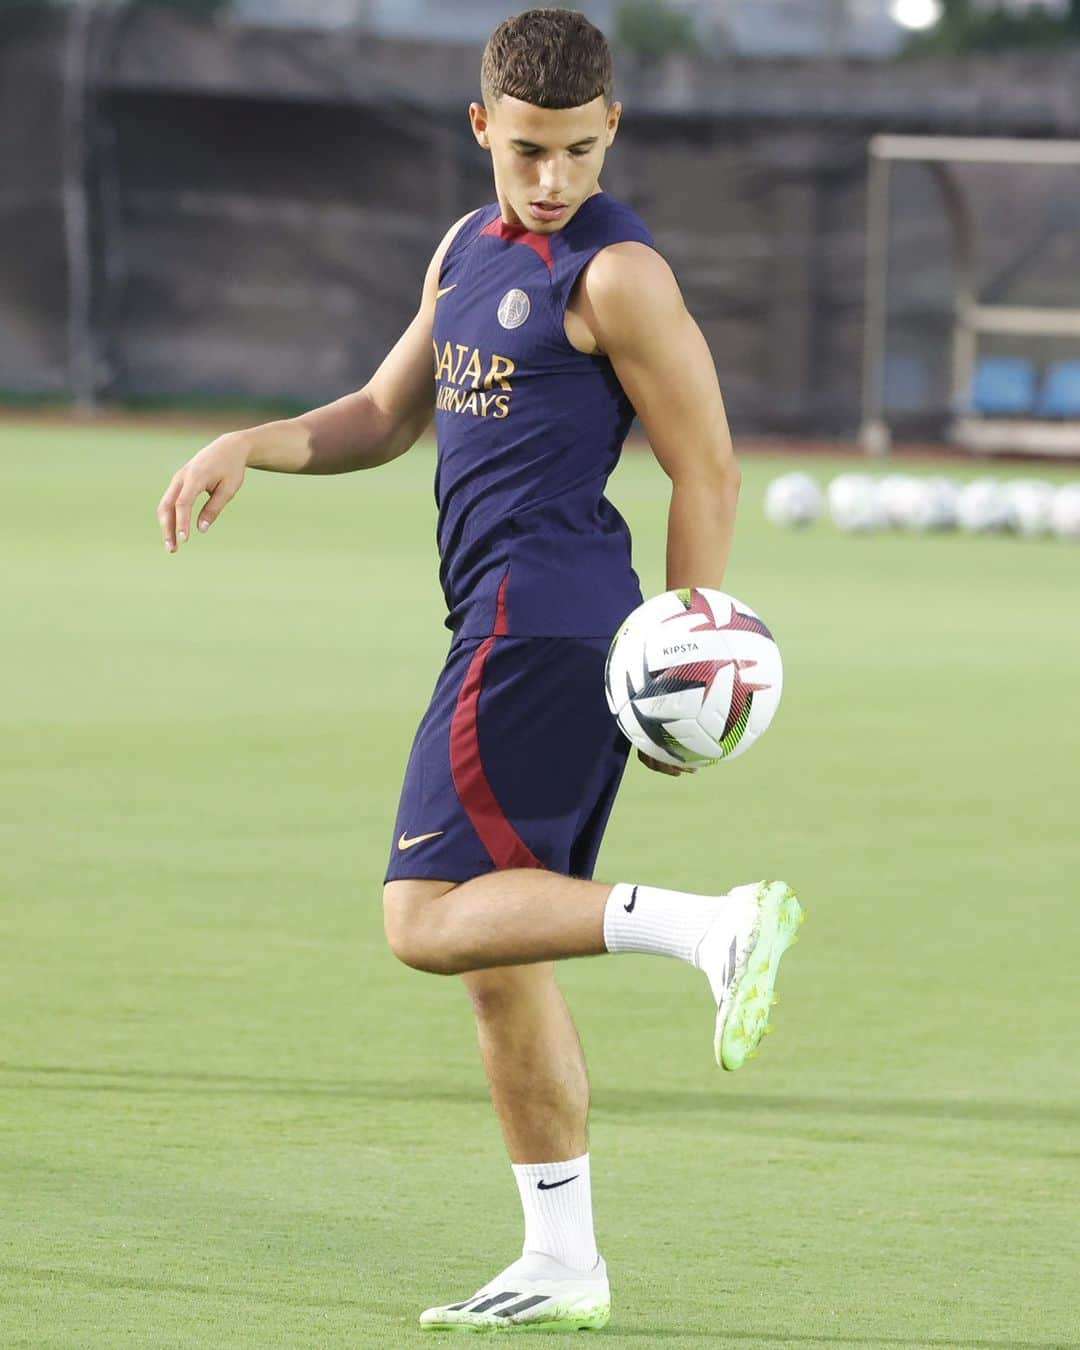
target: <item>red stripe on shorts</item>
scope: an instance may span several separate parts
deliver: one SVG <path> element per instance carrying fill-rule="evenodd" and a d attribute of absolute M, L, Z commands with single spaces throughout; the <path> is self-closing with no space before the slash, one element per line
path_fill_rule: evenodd
<path fill-rule="evenodd" d="M 488 781 L 481 757 L 478 734 L 478 708 L 485 665 L 496 638 L 508 634 L 505 598 L 508 576 L 503 579 L 498 592 L 495 622 L 492 635 L 482 643 L 473 656 L 459 694 L 450 728 L 450 761 L 454 785 L 465 812 L 498 870 L 517 868 L 539 868 L 543 866 L 520 837 L 502 810 Z"/>

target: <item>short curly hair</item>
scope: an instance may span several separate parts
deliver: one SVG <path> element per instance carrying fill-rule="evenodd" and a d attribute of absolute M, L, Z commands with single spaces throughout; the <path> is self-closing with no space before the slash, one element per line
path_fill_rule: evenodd
<path fill-rule="evenodd" d="M 613 62 L 610 48 L 603 33 L 578 12 L 555 8 L 530 10 L 500 23 L 486 45 L 481 64 L 481 83 L 484 101 L 489 105 L 506 95 L 545 109 L 563 109 L 582 106 L 602 95 L 610 105 L 613 93 Z"/>

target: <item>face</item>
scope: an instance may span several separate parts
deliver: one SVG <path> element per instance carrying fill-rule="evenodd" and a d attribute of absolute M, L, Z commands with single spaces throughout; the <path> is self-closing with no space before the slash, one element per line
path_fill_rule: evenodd
<path fill-rule="evenodd" d="M 544 109 L 505 95 L 490 108 L 478 103 L 470 104 L 470 119 L 478 144 L 491 151 L 496 190 L 504 220 L 537 233 L 554 233 L 565 226 L 583 202 L 600 190 L 598 182 L 607 149 L 614 140 L 621 113 L 620 103 L 607 105 L 602 95 L 586 105 L 568 109 Z"/>

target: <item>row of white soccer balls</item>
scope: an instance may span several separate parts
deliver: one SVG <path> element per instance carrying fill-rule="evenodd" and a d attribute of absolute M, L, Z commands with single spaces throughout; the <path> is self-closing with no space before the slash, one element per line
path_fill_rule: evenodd
<path fill-rule="evenodd" d="M 1030 537 L 1048 534 L 1080 540 L 1080 482 L 1061 486 L 1034 479 L 1020 479 L 1004 482 L 984 477 L 962 485 L 946 477 L 895 474 L 878 477 L 854 472 L 841 474 L 829 483 L 825 492 L 808 473 L 792 472 L 777 477 L 768 485 L 764 511 L 772 524 L 788 527 L 809 525 L 819 519 L 826 509 L 835 526 L 845 532 L 870 532 L 888 527 L 922 532 L 960 529 L 968 533 L 1013 532 Z"/>

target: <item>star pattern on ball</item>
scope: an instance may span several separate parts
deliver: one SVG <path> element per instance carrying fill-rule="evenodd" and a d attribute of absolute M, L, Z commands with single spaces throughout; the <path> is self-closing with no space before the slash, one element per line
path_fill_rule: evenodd
<path fill-rule="evenodd" d="M 705 593 L 696 587 L 680 593 L 684 607 L 684 613 L 670 616 L 664 623 L 684 619 L 689 615 L 701 616 L 705 621 L 690 628 L 688 632 L 713 631 L 740 631 L 755 632 L 772 640 L 772 634 L 761 620 L 755 616 L 738 610 L 732 603 L 727 622 L 720 624 Z"/>
<path fill-rule="evenodd" d="M 670 692 L 697 687 L 703 687 L 703 698 L 708 698 L 719 672 L 733 665 L 735 669 L 731 702 L 731 711 L 725 733 L 739 720 L 747 706 L 747 699 L 752 693 L 767 690 L 771 686 L 742 680 L 742 672 L 756 666 L 758 662 L 752 659 L 721 658 L 695 661 L 667 668 L 662 675 L 649 679 L 654 686 L 650 693 Z M 720 624 L 708 598 L 700 589 L 692 588 L 682 596 L 685 612 L 668 618 L 665 623 L 691 615 L 700 616 L 704 621 L 689 628 L 689 632 L 714 631 L 745 631 L 758 633 L 771 639 L 771 633 L 758 617 L 737 610 L 733 603 L 726 622 Z"/>

